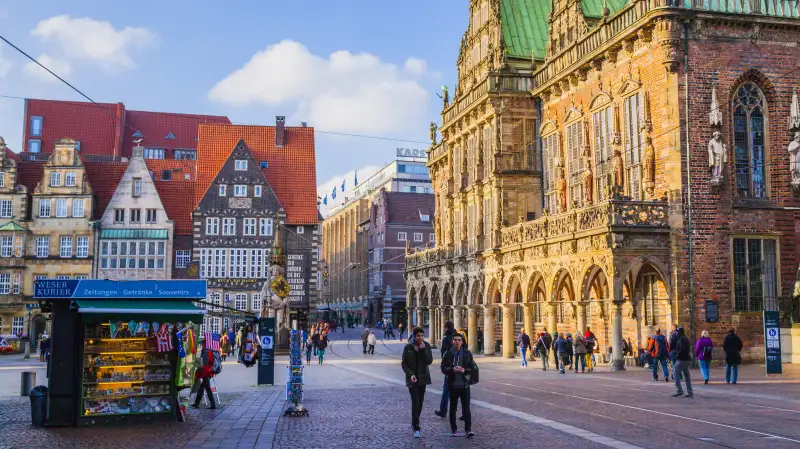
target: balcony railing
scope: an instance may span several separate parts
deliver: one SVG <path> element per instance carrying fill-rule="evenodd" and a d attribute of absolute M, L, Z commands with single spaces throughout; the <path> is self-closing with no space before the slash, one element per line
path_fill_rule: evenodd
<path fill-rule="evenodd" d="M 539 218 L 502 229 L 501 234 L 502 246 L 506 246 L 559 237 L 580 232 L 617 226 L 640 227 L 668 227 L 667 216 L 668 206 L 666 202 L 611 201 L 593 206 L 571 211 L 561 214 Z"/>
<path fill-rule="evenodd" d="M 528 76 L 523 77 L 519 76 L 490 75 L 488 78 L 489 84 L 488 88 L 489 92 L 526 92 L 530 90 L 532 86 L 532 77 Z"/>
<path fill-rule="evenodd" d="M 444 113 L 443 126 L 450 123 L 456 116 L 465 111 L 474 103 L 485 95 L 488 90 L 488 79 L 484 79 L 473 87 L 472 89 L 464 95 L 455 99 L 448 109 Z"/>
<path fill-rule="evenodd" d="M 495 172 L 500 173 L 531 172 L 540 172 L 540 166 L 535 151 L 526 152 L 504 153 L 495 156 L 495 163 L 494 168 Z"/>

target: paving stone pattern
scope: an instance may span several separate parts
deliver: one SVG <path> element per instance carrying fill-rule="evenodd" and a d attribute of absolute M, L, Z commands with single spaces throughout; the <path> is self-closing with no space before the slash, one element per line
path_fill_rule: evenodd
<path fill-rule="evenodd" d="M 304 404 L 310 409 L 310 417 L 282 418 L 279 422 L 273 447 L 277 449 L 319 449 L 376 447 L 397 449 L 402 448 L 501 448 L 536 447 L 570 447 L 593 448 L 602 446 L 580 438 L 564 434 L 559 434 L 480 407 L 473 407 L 473 429 L 476 433 L 476 438 L 469 440 L 464 437 L 463 422 L 459 421 L 459 437 L 450 436 L 449 420 L 436 417 L 433 412 L 438 406 L 440 395 L 426 394 L 421 420 L 423 434 L 421 439 L 412 439 L 410 401 L 407 389 L 403 387 L 374 387 L 332 390 L 316 390 L 314 395 L 307 395 Z"/>
<path fill-rule="evenodd" d="M 222 412 L 215 416 L 213 420 L 204 425 L 202 429 L 189 441 L 187 447 L 192 448 L 272 448 L 277 424 L 283 412 L 285 401 L 285 394 L 281 389 L 272 388 L 266 391 L 259 391 L 247 392 L 235 400 L 225 405 Z"/>

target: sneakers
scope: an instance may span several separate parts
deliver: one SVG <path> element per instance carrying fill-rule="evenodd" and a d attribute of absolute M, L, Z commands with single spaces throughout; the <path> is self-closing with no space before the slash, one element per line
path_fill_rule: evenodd
<path fill-rule="evenodd" d="M 708 379 L 705 379 L 704 382 L 704 384 L 708 384 Z"/>
<path fill-rule="evenodd" d="M 457 431 L 452 431 L 451 436 L 452 437 L 456 437 L 458 436 L 458 432 Z"/>
<path fill-rule="evenodd" d="M 413 434 L 413 437 L 416 438 L 420 438 L 421 436 L 421 431 L 419 430 L 415 430 Z"/>
<path fill-rule="evenodd" d="M 678 397 L 683 396 L 683 392 L 677 392 L 672 395 L 674 397 Z"/>
<path fill-rule="evenodd" d="M 669 377 L 665 377 L 665 382 L 669 383 L 667 382 L 669 382 Z"/>
<path fill-rule="evenodd" d="M 434 412 L 436 416 L 438 416 L 442 418 L 445 418 L 447 414 L 447 412 L 446 411 L 436 410 Z"/>
<path fill-rule="evenodd" d="M 469 431 L 466 433 L 466 437 L 469 438 L 473 438 L 475 435 L 475 433 L 471 431 Z"/>
<path fill-rule="evenodd" d="M 688 394 L 684 397 L 688 398 L 692 398 L 695 396 L 692 394 Z"/>

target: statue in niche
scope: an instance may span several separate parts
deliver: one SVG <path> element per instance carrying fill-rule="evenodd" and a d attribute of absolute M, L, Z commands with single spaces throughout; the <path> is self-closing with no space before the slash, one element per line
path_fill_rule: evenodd
<path fill-rule="evenodd" d="M 443 103 L 443 107 L 446 108 L 449 106 L 450 99 L 449 98 L 449 94 L 447 86 L 442 85 L 442 89 L 443 95 L 442 94 Z"/>
<path fill-rule="evenodd" d="M 624 182 L 624 168 L 623 164 L 622 153 L 619 146 L 614 147 L 614 153 L 612 157 L 612 163 L 614 178 L 614 185 L 619 189 L 623 188 Z"/>
<path fill-rule="evenodd" d="M 800 132 L 795 132 L 794 138 L 790 143 L 788 147 L 788 151 L 790 156 L 790 171 L 792 180 L 792 184 L 800 184 Z"/>
<path fill-rule="evenodd" d="M 708 146 L 709 167 L 712 173 L 711 183 L 718 185 L 722 182 L 722 175 L 724 164 L 727 163 L 727 149 L 721 138 L 721 132 L 716 131 L 712 134 L 713 138 L 709 141 Z"/>
<path fill-rule="evenodd" d="M 429 131 L 430 129 L 430 136 L 431 142 L 434 146 L 437 142 L 437 126 L 435 122 L 430 122 L 430 126 Z"/>
<path fill-rule="evenodd" d="M 564 175 L 564 169 L 562 165 L 557 168 L 558 178 L 556 184 L 557 191 L 559 199 L 559 212 L 566 212 L 567 208 L 567 182 Z"/>
<path fill-rule="evenodd" d="M 584 187 L 584 202 L 587 206 L 592 204 L 593 192 L 593 174 L 592 165 L 591 150 L 587 145 L 584 150 L 584 164 L 585 168 L 583 177 Z"/>
<path fill-rule="evenodd" d="M 648 194 L 653 192 L 655 181 L 655 154 L 650 133 L 645 133 L 645 138 L 643 154 L 644 164 L 643 182 Z"/>

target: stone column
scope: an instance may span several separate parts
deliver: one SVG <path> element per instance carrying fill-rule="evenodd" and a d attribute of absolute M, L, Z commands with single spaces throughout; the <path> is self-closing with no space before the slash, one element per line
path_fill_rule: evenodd
<path fill-rule="evenodd" d="M 532 344 L 537 340 L 534 338 L 533 329 L 533 311 L 534 303 L 523 303 L 524 313 L 523 324 L 525 332 L 530 336 Z"/>
<path fill-rule="evenodd" d="M 453 309 L 453 318 L 454 328 L 457 330 L 461 328 L 462 328 L 462 310 L 461 306 L 454 306 Z"/>
<path fill-rule="evenodd" d="M 612 301 L 611 305 L 612 313 L 612 356 L 611 371 L 621 371 L 625 370 L 624 363 L 624 355 L 622 351 L 623 344 L 622 343 L 622 311 L 623 301 Z"/>
<path fill-rule="evenodd" d="M 495 331 L 494 333 L 495 325 L 495 316 L 496 310 L 494 305 L 484 305 L 484 345 L 483 350 L 485 356 L 494 356 Z"/>
<path fill-rule="evenodd" d="M 444 306 L 440 308 L 440 319 L 438 323 L 439 328 L 439 332 L 438 336 L 441 337 L 444 333 L 444 325 L 446 321 L 448 321 L 447 317 L 448 307 Z"/>
<path fill-rule="evenodd" d="M 554 337 L 557 330 L 557 324 L 556 315 L 557 305 L 552 302 L 547 303 L 548 324 L 547 329 L 550 334 Z M 555 363 L 556 357 L 555 351 L 550 348 L 548 348 L 550 358 L 551 362 Z"/>
<path fill-rule="evenodd" d="M 467 326 L 468 346 L 473 352 L 477 352 L 478 340 L 478 306 L 469 306 L 468 311 L 468 324 Z"/>
<path fill-rule="evenodd" d="M 430 345 L 435 349 L 438 345 L 438 341 L 439 331 L 438 326 L 439 312 L 438 307 L 430 307 L 429 310 L 429 335 Z"/>
<path fill-rule="evenodd" d="M 577 305 L 576 322 L 577 320 L 577 329 L 576 333 L 581 334 L 581 335 L 585 332 L 586 328 L 586 308 L 589 303 L 582 302 L 578 302 Z"/>
<path fill-rule="evenodd" d="M 424 310 L 421 308 L 417 308 L 416 311 L 416 321 L 415 326 L 423 327 L 423 316 Z"/>
<path fill-rule="evenodd" d="M 503 304 L 502 309 L 503 316 L 502 331 L 502 354 L 504 358 L 515 358 L 514 334 L 515 314 L 515 308 L 516 304 Z"/>

